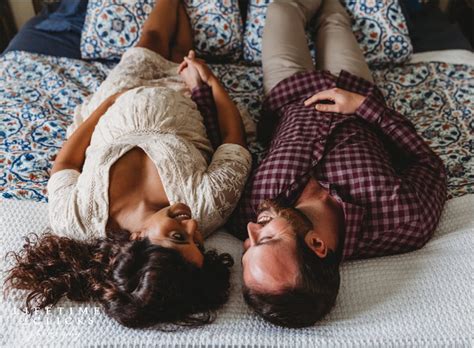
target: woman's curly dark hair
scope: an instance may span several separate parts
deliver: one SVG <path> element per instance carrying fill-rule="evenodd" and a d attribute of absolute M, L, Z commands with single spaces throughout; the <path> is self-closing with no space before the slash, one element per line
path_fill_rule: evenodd
<path fill-rule="evenodd" d="M 25 306 L 28 313 L 54 305 L 64 296 L 73 301 L 99 301 L 107 314 L 125 326 L 137 328 L 148 327 L 160 323 L 170 323 L 189 326 L 196 326 L 209 323 L 214 320 L 214 312 L 228 300 L 230 271 L 233 261 L 230 255 L 226 253 L 220 255 L 215 251 L 204 252 L 204 262 L 201 268 L 185 260 L 178 251 L 150 243 L 147 238 L 133 241 L 127 240 L 98 239 L 88 242 L 80 241 L 47 233 L 39 237 L 33 234 L 26 237 L 22 251 L 9 253 L 15 264 L 8 272 L 5 282 L 5 290 L 16 289 L 28 290 Z"/>

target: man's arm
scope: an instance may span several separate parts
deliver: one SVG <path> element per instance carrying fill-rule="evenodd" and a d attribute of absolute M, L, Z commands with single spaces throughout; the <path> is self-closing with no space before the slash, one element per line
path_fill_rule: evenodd
<path fill-rule="evenodd" d="M 203 118 L 208 137 L 215 151 L 218 146 L 222 144 L 221 136 L 219 130 L 219 125 L 217 117 L 217 110 L 215 105 L 211 88 L 207 85 L 203 84 L 192 89 L 192 93 L 191 98 L 196 104 Z"/>
<path fill-rule="evenodd" d="M 307 105 L 322 100 L 330 100 L 333 104 L 316 104 L 316 109 L 320 111 L 348 114 L 354 114 L 378 128 L 395 149 L 393 154 L 395 162 L 402 165 L 397 174 L 402 186 L 401 192 L 406 192 L 407 196 L 402 198 L 409 199 L 408 195 L 413 196 L 419 209 L 419 229 L 416 244 L 420 247 L 428 240 L 436 225 L 446 198 L 446 172 L 442 161 L 430 148 L 417 133 L 412 123 L 402 115 L 386 106 L 384 102 L 380 99 L 378 89 L 374 86 L 366 96 L 338 89 L 322 92 L 308 99 Z"/>
<path fill-rule="evenodd" d="M 332 112 L 344 114 L 354 114 L 380 129 L 385 136 L 395 145 L 398 151 L 396 155 L 415 160 L 413 165 L 421 164 L 439 172 L 444 172 L 444 167 L 440 159 L 429 147 L 417 133 L 412 123 L 402 115 L 386 106 L 384 102 L 380 100 L 377 88 L 374 86 L 366 96 L 336 88 L 318 93 L 304 102 L 307 107 L 315 103 L 327 101 L 331 104 L 315 104 L 316 110 L 324 112 Z"/>
<path fill-rule="evenodd" d="M 61 170 L 68 169 L 73 169 L 81 172 L 85 159 L 85 153 L 90 143 L 91 138 L 96 125 L 100 118 L 115 101 L 118 96 L 123 93 L 118 93 L 111 96 L 104 101 L 80 126 L 64 144 L 57 156 L 54 162 L 51 175 Z"/>

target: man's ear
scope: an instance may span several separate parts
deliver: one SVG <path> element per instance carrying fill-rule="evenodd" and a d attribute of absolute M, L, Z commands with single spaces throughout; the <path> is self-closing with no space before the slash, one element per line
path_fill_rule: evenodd
<path fill-rule="evenodd" d="M 328 250 L 326 243 L 321 239 L 319 237 L 316 233 L 315 231 L 309 231 L 304 238 L 307 245 L 318 257 L 322 258 L 326 257 Z"/>

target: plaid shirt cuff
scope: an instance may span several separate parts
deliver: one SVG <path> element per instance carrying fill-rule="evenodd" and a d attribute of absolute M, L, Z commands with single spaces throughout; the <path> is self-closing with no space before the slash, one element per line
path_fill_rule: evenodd
<path fill-rule="evenodd" d="M 367 96 L 363 103 L 359 107 L 356 111 L 355 114 L 368 122 L 372 124 L 378 124 L 387 108 L 385 104 L 380 99 L 380 98 L 375 90 L 372 90 Z"/>
<path fill-rule="evenodd" d="M 207 135 L 211 143 L 213 148 L 216 149 L 221 143 L 221 139 L 218 122 L 217 115 L 217 111 L 212 93 L 212 89 L 208 85 L 204 84 L 205 85 L 195 87 L 192 91 L 191 99 L 195 102 L 203 118 L 204 123 L 207 133 Z"/>

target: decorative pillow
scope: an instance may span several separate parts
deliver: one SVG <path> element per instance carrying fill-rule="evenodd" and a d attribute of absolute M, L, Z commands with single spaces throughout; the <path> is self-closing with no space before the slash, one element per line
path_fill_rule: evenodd
<path fill-rule="evenodd" d="M 249 0 L 245 29 L 243 47 L 243 59 L 249 63 L 259 64 L 261 62 L 263 30 L 266 17 L 266 12 L 268 5 L 274 0 Z M 315 61 L 316 53 L 314 42 L 314 36 L 315 30 L 314 25 L 309 25 L 306 34 L 310 51 L 314 61 Z"/>
<path fill-rule="evenodd" d="M 353 21 L 353 30 L 368 63 L 372 64 L 397 63 L 403 62 L 410 58 L 413 50 L 404 16 L 397 0 L 342 0 Z M 273 0 L 250 0 L 249 4 L 244 37 L 244 59 L 249 62 L 260 64 L 263 27 L 264 27 L 267 7 Z M 313 60 L 315 54 L 314 45 L 312 50 Z M 315 31 L 314 24 L 311 29 Z M 309 44 L 314 43 L 309 39 Z M 328 1 L 339 1 L 337 0 L 324 0 Z M 313 39 L 314 35 L 310 36 L 306 34 Z"/>
<path fill-rule="evenodd" d="M 143 24 L 153 8 L 155 0 L 89 0 L 88 5 L 85 23 L 81 35 L 81 56 L 85 59 L 118 59 L 128 48 L 132 47 L 139 39 Z"/>
<path fill-rule="evenodd" d="M 353 22 L 352 28 L 366 59 L 369 64 L 403 63 L 410 58 L 413 51 L 412 44 L 408 32 L 407 23 L 398 0 L 343 0 Z"/>
<path fill-rule="evenodd" d="M 81 56 L 85 59 L 118 59 L 129 48 L 134 46 L 139 39 L 142 26 L 153 8 L 156 0 L 89 0 L 86 18 L 81 37 Z M 237 0 L 217 0 L 210 2 L 203 0 L 185 0 L 184 3 L 194 31 L 195 46 L 198 54 L 205 56 L 211 55 L 225 58 L 229 57 L 238 58 L 241 54 L 242 48 L 242 23 Z"/>
<path fill-rule="evenodd" d="M 243 28 L 242 19 L 240 15 L 238 0 L 216 0 L 212 1 L 200 0 L 185 0 L 184 3 L 194 31 L 194 44 L 196 52 L 199 56 L 209 56 L 213 58 L 237 60 L 242 56 L 242 34 Z"/>

